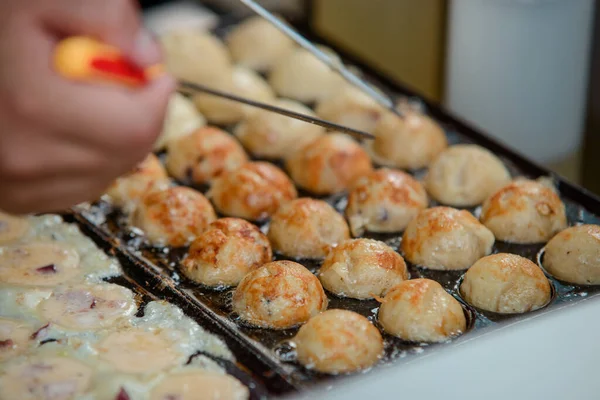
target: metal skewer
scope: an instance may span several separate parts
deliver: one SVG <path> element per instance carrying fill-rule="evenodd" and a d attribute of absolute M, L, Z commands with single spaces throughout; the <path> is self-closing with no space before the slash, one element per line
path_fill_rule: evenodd
<path fill-rule="evenodd" d="M 374 139 L 373 135 L 366 132 L 345 126 L 340 125 L 308 115 L 294 112 L 289 110 L 264 103 L 248 99 L 207 87 L 200 84 L 184 81 L 178 81 L 182 92 L 202 92 L 262 109 L 283 115 L 327 128 L 328 129 L 350 134 L 359 138 Z"/>
<path fill-rule="evenodd" d="M 309 41 L 280 19 L 258 4 L 253 0 L 240 0 L 240 1 L 277 28 L 332 69 L 339 74 L 350 83 L 357 87 L 370 96 L 380 104 L 388 109 L 398 116 L 402 117 L 401 111 L 397 110 L 392 99 L 376 90 L 357 75 L 353 73 L 340 62 L 332 58 Z"/>

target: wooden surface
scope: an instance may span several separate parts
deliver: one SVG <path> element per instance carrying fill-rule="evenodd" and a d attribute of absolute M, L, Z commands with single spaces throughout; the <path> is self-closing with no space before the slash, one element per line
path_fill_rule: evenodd
<path fill-rule="evenodd" d="M 345 49 L 368 61 L 374 66 L 391 77 L 403 82 L 431 100 L 439 102 L 442 97 L 445 40 L 446 0 L 313 0 L 313 24 L 318 33 Z"/>

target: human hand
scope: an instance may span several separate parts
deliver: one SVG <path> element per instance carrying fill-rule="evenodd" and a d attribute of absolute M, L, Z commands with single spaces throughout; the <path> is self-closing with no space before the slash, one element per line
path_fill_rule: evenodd
<path fill-rule="evenodd" d="M 135 0 L 3 0 L 0 4 L 0 58 L 3 62 L 0 71 L 0 209 L 13 213 L 23 213 L 61 210 L 80 202 L 97 198 L 116 177 L 128 171 L 151 151 L 153 144 L 161 129 L 169 97 L 176 85 L 169 76 L 163 76 L 140 90 L 113 85 L 88 84 L 70 81 L 58 75 L 52 68 L 53 49 L 61 38 L 73 35 L 88 35 L 115 46 L 127 57 L 141 67 L 146 67 L 159 63 L 161 55 L 158 46 L 141 26 Z"/>

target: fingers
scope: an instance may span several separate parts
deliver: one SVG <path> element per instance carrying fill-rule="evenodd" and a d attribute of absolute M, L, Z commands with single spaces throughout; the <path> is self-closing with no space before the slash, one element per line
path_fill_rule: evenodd
<path fill-rule="evenodd" d="M 81 140 L 110 151 L 118 153 L 126 151 L 136 154 L 145 154 L 149 152 L 162 129 L 164 117 L 169 99 L 175 88 L 175 84 L 171 77 L 166 76 L 158 79 L 145 88 L 135 91 L 99 85 L 89 85 L 63 81 L 57 78 L 47 81 L 48 90 L 61 100 L 60 107 L 50 108 L 44 116 L 54 126 L 64 127 L 64 134 L 74 140 Z M 78 127 L 86 127 L 89 131 L 81 132 Z"/>
<path fill-rule="evenodd" d="M 82 35 L 89 35 L 119 48 L 131 60 L 144 67 L 158 63 L 161 58 L 160 48 L 150 35 L 141 25 L 137 0 L 54 0 L 50 1 L 44 0 L 40 17 L 47 28 L 59 36 Z"/>
<path fill-rule="evenodd" d="M 117 46 L 127 55 L 140 61 L 140 65 L 155 64 L 159 56 L 156 44 L 143 33 L 134 0 L 31 0 L 20 2 L 14 1 L 16 13 L 4 21 L 0 43 L 0 54 L 7 60 L 0 74 L 0 208 L 13 213 L 53 211 L 60 210 L 80 202 L 97 198 L 115 177 L 127 172 L 148 154 L 161 130 L 169 99 L 176 83 L 167 75 L 145 87 L 134 90 L 114 85 L 76 83 L 57 75 L 51 65 L 55 43 L 65 35 L 90 35 Z"/>
<path fill-rule="evenodd" d="M 1 187 L 0 192 L 0 210 L 18 215 L 33 212 L 55 212 L 64 210 L 79 203 L 99 198 L 110 184 L 110 180 L 99 180 L 94 176 L 85 176 L 64 176 L 29 182 L 23 182 Z"/>
<path fill-rule="evenodd" d="M 29 45 L 23 56 L 31 60 L 28 64 L 30 69 L 29 73 L 17 83 L 19 76 L 15 77 L 14 96 L 17 104 L 21 104 L 26 118 L 45 122 L 47 129 L 52 129 L 66 140 L 108 152 L 114 156 L 116 164 L 121 162 L 120 171 L 125 172 L 150 151 L 163 126 L 164 116 L 170 96 L 175 89 L 175 82 L 169 76 L 165 75 L 143 88 L 134 90 L 106 84 L 92 84 L 73 82 L 59 76 L 49 69 L 47 60 L 51 57 L 53 46 L 51 40 L 40 34 L 29 37 Z"/>
<path fill-rule="evenodd" d="M 2 185 L 8 185 L 20 182 L 26 183 L 41 179 L 46 179 L 64 175 L 90 175 L 98 173 L 100 169 L 105 169 L 109 173 L 117 168 L 109 161 L 107 162 L 105 155 L 87 146 L 83 146 L 72 141 L 56 140 L 55 136 L 50 132 L 45 135 L 38 135 L 22 130 L 19 135 L 12 137 L 9 143 L 4 143 L 0 148 L 0 174 L 2 181 Z"/>

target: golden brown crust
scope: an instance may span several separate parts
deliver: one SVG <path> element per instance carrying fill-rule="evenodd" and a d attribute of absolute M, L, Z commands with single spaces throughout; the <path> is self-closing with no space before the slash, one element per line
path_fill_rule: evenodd
<path fill-rule="evenodd" d="M 444 131 L 435 121 L 425 115 L 412 110 L 406 110 L 403 119 L 391 113 L 386 113 L 379 121 L 374 131 L 376 138 L 373 142 L 367 142 L 367 148 L 376 163 L 383 165 L 406 169 L 417 169 L 428 166 L 448 145 Z"/>
<path fill-rule="evenodd" d="M 216 215 L 211 204 L 201 193 L 186 187 L 172 187 L 165 190 L 154 191 L 145 196 L 133 215 L 133 224 L 143 230 L 151 243 L 157 245 L 167 245 L 175 247 L 184 246 L 204 231 L 209 224 L 216 219 Z"/>
<path fill-rule="evenodd" d="M 469 212 L 465 210 L 459 210 L 447 207 L 434 207 L 421 212 L 408 225 L 402 239 L 402 251 L 406 259 L 412 263 L 432 269 L 447 270 L 456 270 L 467 269 L 478 259 L 486 255 L 490 254 L 494 240 L 494 235 Z"/>
<path fill-rule="evenodd" d="M 476 262 L 466 273 L 460 288 L 461 295 L 473 306 L 489 311 L 501 313 L 521 313 L 538 309 L 547 304 L 551 296 L 551 286 L 541 269 L 533 262 L 521 256 L 505 253 L 499 253 L 482 258 Z"/>
<path fill-rule="evenodd" d="M 285 173 L 272 164 L 265 162 L 249 162 L 236 169 L 225 173 L 215 180 L 208 195 L 212 200 L 219 211 L 225 215 L 257 221 L 269 217 L 283 204 L 297 197 L 296 189 Z"/>
<path fill-rule="evenodd" d="M 168 177 L 166 172 L 159 160 L 155 155 L 151 153 L 139 164 L 130 172 L 116 179 L 107 190 L 106 194 L 109 196 L 111 203 L 119 207 L 124 207 L 138 202 L 149 192 L 163 185 L 168 185 Z"/>
<path fill-rule="evenodd" d="M 267 264 L 248 274 L 241 282 L 234 293 L 233 300 L 233 309 L 240 317 L 244 321 L 254 326 L 275 329 L 287 329 L 304 323 L 314 316 L 327 308 L 328 300 L 318 279 L 309 271 L 300 264 L 290 261 L 276 261 Z"/>
<path fill-rule="evenodd" d="M 466 320 L 463 309 L 459 302 L 448 293 L 444 289 L 439 283 L 428 279 L 414 279 L 405 281 L 392 288 L 383 300 L 378 315 L 378 319 L 384 330 L 388 333 L 408 341 L 423 342 L 440 342 L 465 332 L 466 328 Z"/>
<path fill-rule="evenodd" d="M 188 254 L 182 262 L 182 271 L 184 275 L 198 283 L 210 286 L 224 285 L 228 286 L 237 285 L 246 274 L 272 260 L 272 252 L 270 244 L 265 235 L 254 225 L 244 220 L 235 218 L 223 218 L 215 221 L 192 243 Z"/>
<path fill-rule="evenodd" d="M 318 276 L 325 289 L 339 296 L 361 299 L 368 299 L 384 296 L 393 286 L 409 278 L 406 265 L 402 257 L 385 243 L 369 239 L 353 239 L 342 242 L 328 253 L 320 269 Z"/>
<path fill-rule="evenodd" d="M 543 260 L 543 266 L 552 275 L 561 280 L 566 282 L 585 285 L 594 284 L 600 284 L 600 226 L 596 225 L 581 225 L 568 228 L 555 235 L 546 245 Z"/>
<path fill-rule="evenodd" d="M 517 179 L 496 192 L 485 201 L 482 208 L 481 220 L 494 234 L 498 240 L 516 243 L 538 243 L 546 241 L 567 226 L 565 207 L 555 190 L 540 182 L 526 179 Z"/>
<path fill-rule="evenodd" d="M 469 144 L 453 145 L 441 153 L 430 166 L 425 181 L 425 185 L 429 194 L 440 203 L 458 207 L 474 206 L 480 204 L 498 189 L 510 182 L 510 174 L 500 159 L 483 147 Z"/>
<path fill-rule="evenodd" d="M 300 198 L 282 205 L 272 217 L 269 229 L 268 236 L 273 246 L 274 250 L 290 257 L 299 258 L 323 258 L 331 246 L 335 245 L 350 237 L 348 226 L 342 215 L 326 202 L 309 198 Z"/>
<path fill-rule="evenodd" d="M 427 208 L 428 200 L 425 188 L 415 179 L 405 172 L 384 168 L 380 168 L 358 179 L 349 191 L 348 202 L 345 213 L 348 219 L 354 236 L 361 236 L 365 230 L 373 232 L 396 232 L 403 231 L 411 220 L 422 210 Z"/>
<path fill-rule="evenodd" d="M 367 369 L 374 365 L 383 355 L 384 346 L 382 337 L 379 331 L 368 319 L 361 315 L 351 311 L 335 309 L 326 311 L 310 319 L 299 331 L 294 340 L 299 362 L 306 367 L 322 372 L 332 374 L 347 373 Z"/>
<path fill-rule="evenodd" d="M 372 166 L 368 154 L 361 148 L 359 144 L 346 135 L 334 133 L 319 137 L 289 157 L 286 163 L 286 167 L 292 178 L 297 185 L 313 193 L 321 195 L 338 193 L 349 188 L 358 178 L 372 172 Z"/>
<path fill-rule="evenodd" d="M 203 127 L 188 135 L 168 143 L 168 153 L 166 161 L 166 167 L 172 176 L 181 181 L 190 180 L 198 185 L 208 183 L 225 171 L 233 170 L 248 161 L 248 157 L 239 143 L 227 133 L 215 127 Z"/>

